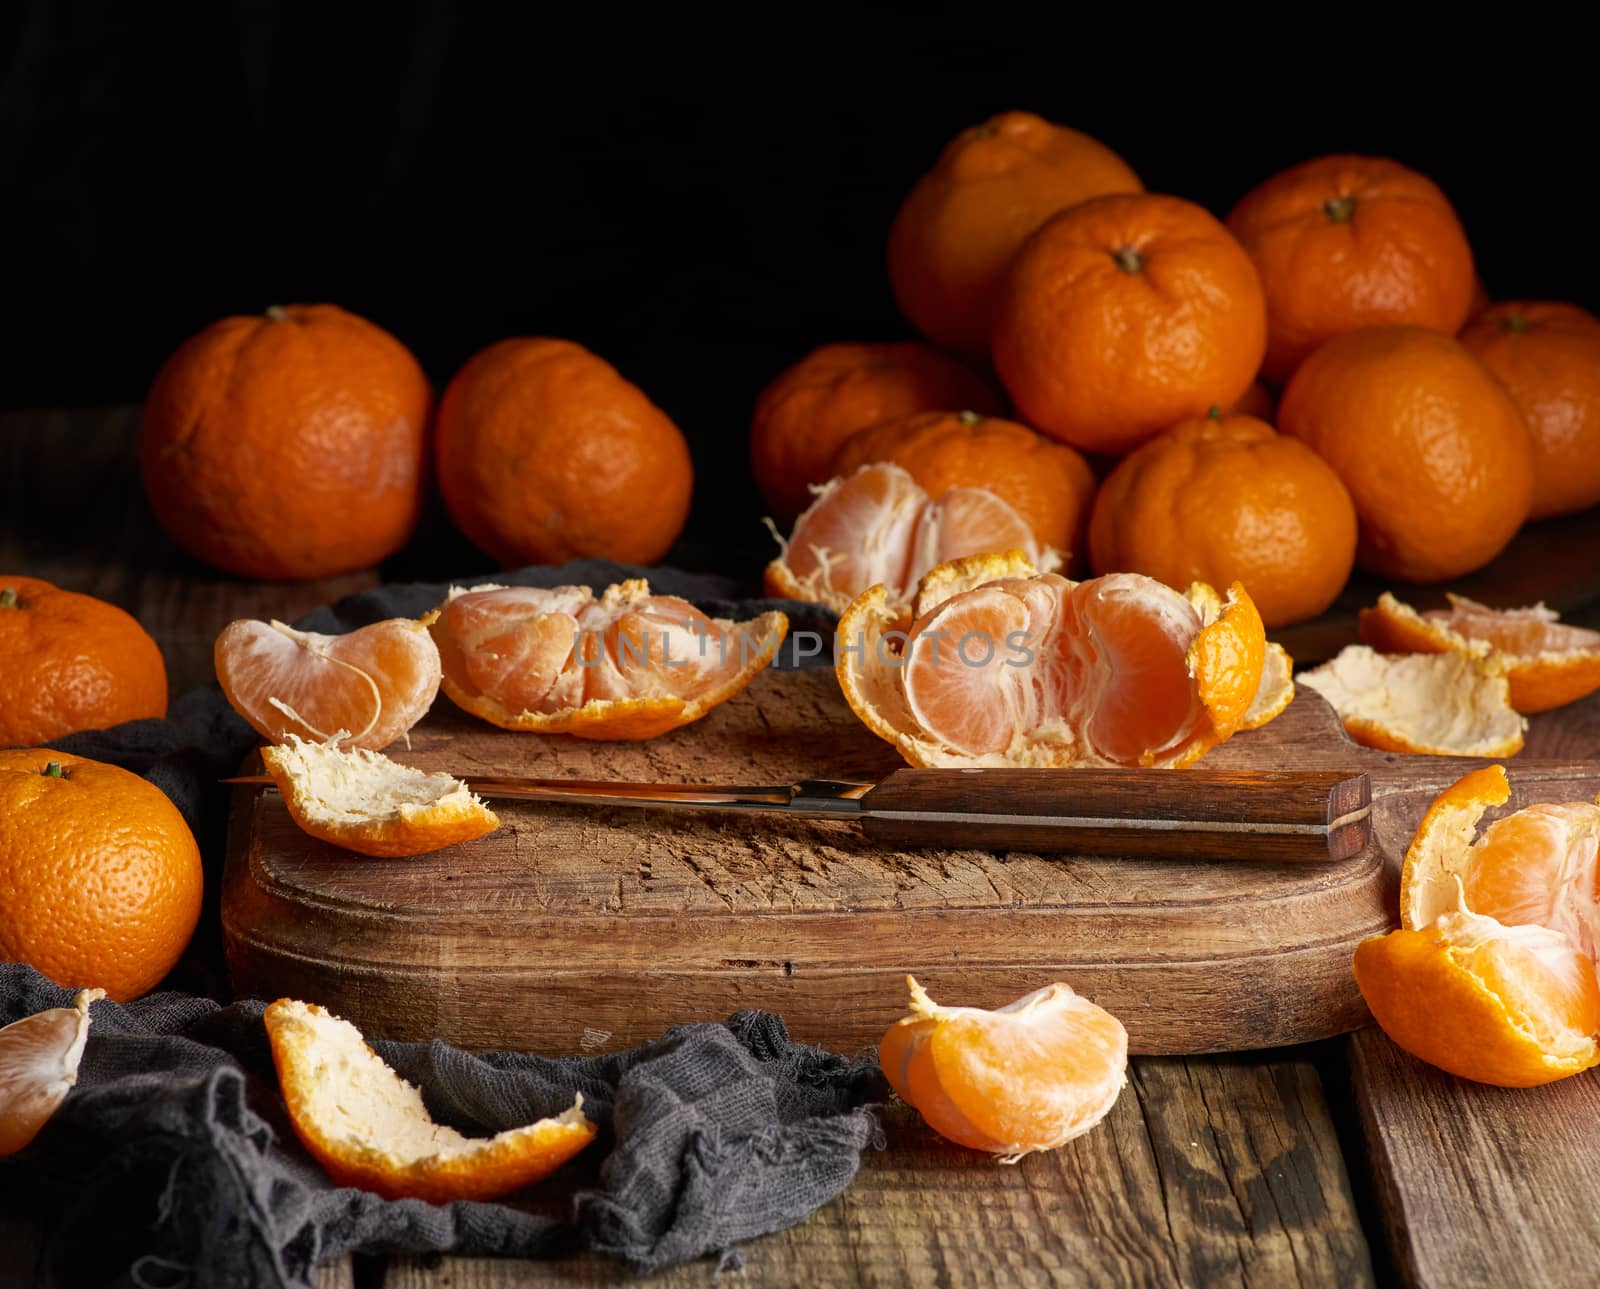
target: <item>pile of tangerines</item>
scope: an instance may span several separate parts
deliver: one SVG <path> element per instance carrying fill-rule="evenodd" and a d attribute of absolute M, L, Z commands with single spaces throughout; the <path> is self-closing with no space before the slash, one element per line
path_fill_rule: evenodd
<path fill-rule="evenodd" d="M 927 341 L 825 345 L 776 378 L 756 403 L 750 441 L 754 478 L 773 518 L 787 529 L 829 482 L 877 461 L 899 464 L 934 501 L 955 487 L 989 491 L 1016 512 L 1039 553 L 1054 549 L 1073 571 L 1145 573 L 1169 585 L 1244 583 L 1269 629 L 1315 616 L 1329 606 L 1356 564 L 1394 582 L 1446 582 L 1490 562 L 1524 522 L 1600 504 L 1600 321 L 1570 304 L 1486 301 L 1466 235 L 1446 196 L 1429 179 L 1391 160 L 1324 156 L 1275 175 L 1241 198 L 1224 222 L 1182 198 L 1145 192 L 1134 170 L 1097 140 L 1024 112 L 1007 112 L 957 135 L 905 200 L 888 235 L 888 274 L 905 316 Z M 685 439 L 661 409 L 601 358 L 566 340 L 510 339 L 479 352 L 449 381 L 435 410 L 422 369 L 394 336 L 333 306 L 304 306 L 220 321 L 192 338 L 165 364 L 147 399 L 141 444 L 144 480 L 159 521 L 184 549 L 232 573 L 265 578 L 310 578 L 378 563 L 406 542 L 420 514 L 430 464 L 451 517 L 477 546 L 507 566 L 593 556 L 650 564 L 668 550 L 688 515 L 693 474 Z"/>

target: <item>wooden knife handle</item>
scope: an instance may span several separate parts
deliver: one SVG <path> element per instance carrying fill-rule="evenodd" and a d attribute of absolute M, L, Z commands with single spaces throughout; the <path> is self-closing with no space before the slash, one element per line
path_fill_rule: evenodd
<path fill-rule="evenodd" d="M 892 772 L 861 798 L 863 831 L 876 843 L 914 847 L 969 848 L 1145 858 L 1323 862 L 1347 859 L 1363 851 L 1370 836 L 1371 784 L 1365 773 L 1266 771 L 1044 769 L 906 769 Z"/>

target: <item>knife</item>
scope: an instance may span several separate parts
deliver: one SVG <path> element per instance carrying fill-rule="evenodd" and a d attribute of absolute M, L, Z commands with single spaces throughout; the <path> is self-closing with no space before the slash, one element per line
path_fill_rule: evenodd
<path fill-rule="evenodd" d="M 1371 834 L 1371 784 L 1364 772 L 1050 769 L 900 769 L 876 781 L 806 779 L 787 784 L 754 786 L 461 776 L 470 790 L 491 798 L 616 807 L 640 807 L 766 814 L 853 821 L 873 843 L 894 847 L 1020 851 L 1098 856 L 1310 862 L 1346 860 L 1365 849 Z M 222 780 L 235 785 L 272 786 L 269 776 L 255 775 Z"/>

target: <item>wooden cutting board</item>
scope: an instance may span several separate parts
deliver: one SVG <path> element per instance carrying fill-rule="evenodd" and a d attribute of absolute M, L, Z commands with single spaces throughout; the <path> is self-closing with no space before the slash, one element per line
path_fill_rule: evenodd
<path fill-rule="evenodd" d="M 909 971 L 940 1001 L 994 1007 L 1059 978 L 1121 1017 L 1136 1053 L 1182 1053 L 1260 1048 L 1312 1040 L 1359 1027 L 1367 1018 L 1349 968 L 1356 943 L 1389 927 L 1396 913 L 1398 859 L 1433 794 L 1479 762 L 1377 753 L 1351 744 L 1319 695 L 1306 691 L 1267 728 L 1238 736 L 1205 758 L 1210 768 L 1364 769 L 1373 777 L 1374 839 L 1363 854 L 1336 864 L 1271 865 L 873 849 L 849 823 L 495 802 L 502 829 L 477 842 L 409 860 L 368 860 L 304 836 L 274 793 L 237 789 L 221 904 L 230 971 L 240 994 L 318 1001 L 376 1036 L 557 1053 L 609 1050 L 642 1041 L 677 1023 L 721 1018 L 742 1007 L 779 1011 L 798 1038 L 844 1052 L 875 1041 L 904 1008 Z M 648 743 L 606 744 L 499 731 L 440 701 L 396 759 L 459 773 L 779 783 L 810 776 L 873 777 L 897 767 L 898 758 L 854 719 L 826 671 L 762 674 L 747 692 L 698 723 Z M 1511 759 L 1515 809 L 1534 800 L 1592 799 L 1599 776 L 1593 764 Z"/>

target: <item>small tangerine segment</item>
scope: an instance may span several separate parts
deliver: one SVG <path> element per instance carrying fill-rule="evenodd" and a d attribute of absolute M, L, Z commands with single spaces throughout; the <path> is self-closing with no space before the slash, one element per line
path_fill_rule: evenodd
<path fill-rule="evenodd" d="M 936 1005 L 910 975 L 911 1014 L 890 1027 L 880 1044 L 880 1064 L 894 1091 L 918 1110 L 932 1129 L 955 1143 L 1004 1156 L 1008 1164 L 1032 1152 L 1057 1148 L 1092 1128 L 1109 1112 L 1126 1080 L 1127 1034 L 1116 1017 L 1056 982 L 995 1011 Z"/>
<path fill-rule="evenodd" d="M 378 750 L 404 735 L 429 711 L 441 679 L 440 658 L 424 622 L 391 618 L 339 636 L 297 630 L 277 621 L 238 620 L 226 626 L 214 645 L 214 662 L 218 680 L 232 707 L 266 739 L 279 743 L 291 735 L 322 743 L 341 733 L 347 746 Z"/>

